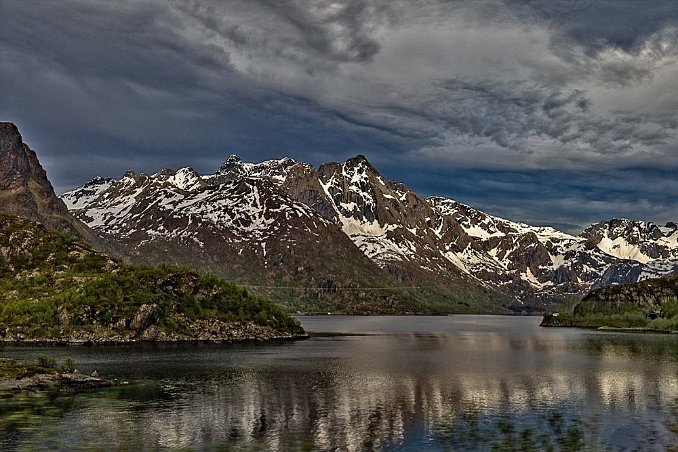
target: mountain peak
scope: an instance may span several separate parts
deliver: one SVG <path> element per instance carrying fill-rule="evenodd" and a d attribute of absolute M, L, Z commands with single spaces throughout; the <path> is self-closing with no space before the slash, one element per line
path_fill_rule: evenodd
<path fill-rule="evenodd" d="M 226 175 L 233 177 L 239 176 L 242 172 L 242 168 L 244 165 L 241 158 L 235 154 L 231 154 L 218 169 L 217 174 Z"/>
<path fill-rule="evenodd" d="M 361 154 L 359 154 L 355 156 L 348 159 L 345 163 L 350 166 L 356 166 L 365 165 L 373 169 L 375 169 L 374 168 L 365 156 Z"/>
<path fill-rule="evenodd" d="M 10 122 L 0 122 L 0 133 L 4 133 L 2 134 L 8 133 L 19 134 L 19 132 L 18 128 L 14 123 Z"/>
<path fill-rule="evenodd" d="M 96 176 L 88 182 L 83 185 L 83 187 L 90 187 L 104 184 L 113 181 L 113 179 L 111 178 L 104 178 L 100 176 Z"/>
<path fill-rule="evenodd" d="M 381 173 L 372 165 L 364 155 L 360 154 L 348 159 L 343 165 L 343 171 L 348 173 L 357 174 L 370 173 L 375 175 L 381 178 Z"/>
<path fill-rule="evenodd" d="M 62 231 L 83 239 L 99 249 L 105 249 L 109 248 L 91 230 L 71 215 L 63 201 L 57 197 L 44 169 L 41 165 L 35 152 L 24 143 L 21 135 L 16 125 L 10 122 L 0 122 L 0 160 L 2 164 L 0 168 L 0 212 L 31 218 L 44 224 L 48 229 Z"/>

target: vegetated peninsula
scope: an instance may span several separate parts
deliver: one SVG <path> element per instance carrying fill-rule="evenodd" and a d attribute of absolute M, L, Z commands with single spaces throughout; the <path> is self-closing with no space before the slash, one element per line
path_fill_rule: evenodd
<path fill-rule="evenodd" d="M 655 278 L 632 284 L 612 286 L 597 289 L 591 292 L 579 303 L 575 307 L 573 313 L 554 313 L 546 315 L 541 326 L 552 326 L 581 327 L 606 329 L 669 332 L 678 333 L 678 276 L 664 278 Z"/>
<path fill-rule="evenodd" d="M 0 214 L 0 301 L 0 339 L 4 341 L 45 341 L 63 343 L 116 343 L 134 341 L 226 341 L 265 340 L 304 336 L 301 326 L 281 308 L 262 298 L 251 295 L 244 289 L 217 278 L 169 266 L 151 267 L 125 264 L 93 249 L 65 233 L 48 231 L 45 227 L 29 219 Z"/>

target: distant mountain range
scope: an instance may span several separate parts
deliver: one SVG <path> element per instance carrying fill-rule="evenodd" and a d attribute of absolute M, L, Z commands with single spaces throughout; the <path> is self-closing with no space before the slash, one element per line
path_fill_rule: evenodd
<path fill-rule="evenodd" d="M 542 310 L 556 304 L 576 301 L 593 288 L 636 281 L 678 273 L 678 225 L 671 223 L 661 226 L 640 221 L 616 219 L 591 225 L 576 237 L 548 227 L 538 227 L 499 218 L 442 196 L 423 199 L 401 183 L 387 180 L 361 155 L 340 163 L 327 163 L 318 168 L 289 158 L 245 164 L 236 156 L 230 156 L 214 174 L 200 175 L 191 168 L 165 169 L 153 175 L 128 172 L 120 180 L 97 178 L 61 196 L 71 212 L 93 230 L 112 241 L 123 254 L 138 262 L 176 262 L 218 274 L 267 294 L 295 309 L 337 309 L 352 312 L 402 312 L 428 302 L 447 312 L 490 312 Z"/>

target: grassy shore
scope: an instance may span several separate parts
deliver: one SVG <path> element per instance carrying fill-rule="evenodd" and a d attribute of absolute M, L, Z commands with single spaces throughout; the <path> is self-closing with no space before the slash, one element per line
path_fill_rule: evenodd
<path fill-rule="evenodd" d="M 648 318 L 643 312 L 627 312 L 619 314 L 594 314 L 578 315 L 574 313 L 554 313 L 545 315 L 543 320 L 540 326 L 553 327 L 576 327 L 596 329 L 644 332 L 678 333 L 678 314 L 667 318 L 658 318 L 654 319 Z"/>

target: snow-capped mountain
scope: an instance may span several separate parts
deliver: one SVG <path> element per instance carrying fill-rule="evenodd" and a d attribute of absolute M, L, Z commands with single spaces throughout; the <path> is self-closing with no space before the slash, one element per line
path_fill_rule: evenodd
<path fill-rule="evenodd" d="M 93 228 L 112 238 L 123 252 L 135 262 L 172 262 L 227 276 L 232 280 L 256 286 L 297 286 L 312 287 L 307 296 L 319 297 L 339 284 L 350 287 L 393 286 L 388 276 L 356 248 L 334 223 L 324 218 L 313 209 L 289 197 L 277 184 L 274 178 L 280 168 L 269 161 L 257 168 L 254 174 L 233 172 L 232 158 L 216 174 L 201 176 L 188 167 L 175 171 L 166 169 L 152 175 L 127 173 L 119 180 L 98 178 L 62 197 L 73 213 Z M 260 174 L 268 167 L 271 172 L 264 177 Z M 300 296 L 296 292 L 284 294 L 289 297 Z M 261 287 L 260 292 L 267 293 L 268 287 Z"/>
<path fill-rule="evenodd" d="M 472 242 L 461 246 L 457 243 L 451 244 L 462 262 L 465 270 L 481 279 L 492 281 L 525 300 L 532 298 L 544 301 L 562 296 L 583 294 L 593 287 L 628 283 L 678 272 L 677 245 L 662 246 L 676 238 L 669 233 L 670 226 L 659 228 L 665 234 L 655 236 L 655 246 L 650 238 L 642 242 L 643 249 L 655 249 L 659 246 L 663 254 L 658 253 L 655 259 L 636 259 L 639 253 L 621 256 L 615 253 L 616 249 L 609 246 L 610 240 L 602 225 L 622 222 L 631 224 L 630 220 L 614 220 L 587 228 L 582 234 L 575 236 L 558 231 L 550 227 L 538 227 L 512 221 L 486 214 L 471 207 L 446 198 L 432 197 L 427 200 L 443 215 L 450 216 L 458 221 L 464 231 L 473 238 Z M 624 235 L 616 235 L 617 243 L 627 243 Z M 602 231 L 599 235 L 593 236 L 593 229 Z"/>
<path fill-rule="evenodd" d="M 152 261 L 173 261 L 193 265 L 240 281 L 275 280 L 277 285 L 322 283 L 332 287 L 376 287 L 414 287 L 423 297 L 434 294 L 458 304 L 494 306 L 533 307 L 584 295 L 591 287 L 639 280 L 678 271 L 674 261 L 678 261 L 678 229 L 674 223 L 661 227 L 646 223 L 614 220 L 589 227 L 578 237 L 547 227 L 536 227 L 492 216 L 453 200 L 439 197 L 421 198 L 403 184 L 385 179 L 362 155 L 340 163 L 327 163 L 318 168 L 286 158 L 258 163 L 246 163 L 231 155 L 215 174 L 200 175 L 190 168 L 161 171 L 152 175 L 127 173 L 120 180 L 98 178 L 62 196 L 70 210 L 90 227 L 117 240 L 129 255 Z"/>
<path fill-rule="evenodd" d="M 623 219 L 613 219 L 613 220 L 597 223 L 586 228 L 581 235 L 607 254 L 623 259 L 628 259 L 643 263 L 648 263 L 659 260 L 678 260 L 678 223 L 668 223 L 664 226 L 660 226 L 653 223 Z"/>

